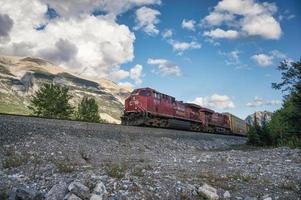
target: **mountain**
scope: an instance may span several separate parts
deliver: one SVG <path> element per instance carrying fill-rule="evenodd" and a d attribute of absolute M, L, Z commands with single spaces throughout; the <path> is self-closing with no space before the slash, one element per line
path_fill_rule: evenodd
<path fill-rule="evenodd" d="M 54 83 L 69 87 L 69 90 L 73 97 L 70 103 L 74 106 L 78 104 L 83 96 L 90 96 L 95 98 L 99 106 L 100 116 L 108 122 L 116 123 L 120 123 L 120 116 L 122 115 L 124 99 L 131 93 L 129 88 L 122 87 L 112 81 L 104 79 L 94 80 L 89 80 L 88 78 L 77 75 L 61 67 L 55 65 L 45 60 L 37 58 L 27 57 L 4 56 L 0 54 L 0 113 L 23 114 L 30 114 L 30 110 L 26 107 L 29 105 L 29 98 L 34 92 L 38 90 L 43 83 Z"/>
<path fill-rule="evenodd" d="M 261 126 L 262 122 L 264 119 L 265 118 L 268 123 L 270 121 L 273 114 L 272 112 L 266 111 L 259 111 L 257 112 L 256 112 L 246 117 L 245 121 L 249 124 L 252 125 L 254 124 L 254 120 L 256 117 L 256 120 Z"/>

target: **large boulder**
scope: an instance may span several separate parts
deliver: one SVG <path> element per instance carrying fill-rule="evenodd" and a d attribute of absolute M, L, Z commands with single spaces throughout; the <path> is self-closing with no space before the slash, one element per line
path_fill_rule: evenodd
<path fill-rule="evenodd" d="M 45 199 L 48 200 L 62 200 L 64 198 L 68 191 L 68 186 L 65 182 L 61 182 L 53 186 L 47 194 L 46 193 Z"/>
<path fill-rule="evenodd" d="M 198 191 L 199 195 L 209 200 L 218 200 L 219 198 L 218 193 L 217 195 L 217 190 L 213 187 L 207 184 L 204 184 L 204 185 L 198 188 Z"/>
<path fill-rule="evenodd" d="M 87 200 L 85 199 L 89 199 L 90 195 L 89 188 L 81 183 L 77 181 L 72 182 L 68 187 L 68 190 L 73 194 L 74 194 L 82 199 Z"/>

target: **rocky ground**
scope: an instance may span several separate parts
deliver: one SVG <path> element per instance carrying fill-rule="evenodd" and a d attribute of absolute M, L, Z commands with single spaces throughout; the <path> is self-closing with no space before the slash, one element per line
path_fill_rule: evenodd
<path fill-rule="evenodd" d="M 264 148 L 258 149 L 245 145 L 246 138 L 230 136 L 188 132 L 183 131 L 134 127 L 106 124 L 97 124 L 67 121 L 50 120 L 34 118 L 0 115 L 0 199 L 28 199 L 46 199 L 50 200 L 61 199 L 89 199 L 93 200 L 104 199 L 214 199 L 235 199 L 239 200 L 264 199 L 287 199 L 292 200 L 301 198 L 301 149 L 277 148 L 270 149 Z"/>

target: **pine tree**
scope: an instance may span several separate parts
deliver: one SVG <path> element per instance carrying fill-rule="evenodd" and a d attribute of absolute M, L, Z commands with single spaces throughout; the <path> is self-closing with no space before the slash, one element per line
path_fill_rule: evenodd
<path fill-rule="evenodd" d="M 32 95 L 30 100 L 32 105 L 28 106 L 28 108 L 32 110 L 33 114 L 39 116 L 49 118 L 66 119 L 70 118 L 70 117 L 73 112 L 73 107 L 69 104 L 69 100 L 73 97 L 67 92 L 70 90 L 66 87 L 62 87 L 58 85 L 52 84 L 43 84 L 39 90 L 33 95 Z"/>
<path fill-rule="evenodd" d="M 98 106 L 94 98 L 92 98 L 84 97 L 78 106 L 77 114 L 76 118 L 78 119 L 76 120 L 91 122 L 100 122 L 100 119 L 98 110 Z"/>

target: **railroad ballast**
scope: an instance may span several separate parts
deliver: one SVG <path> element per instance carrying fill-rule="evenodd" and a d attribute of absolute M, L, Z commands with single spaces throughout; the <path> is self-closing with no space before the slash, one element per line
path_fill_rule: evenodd
<path fill-rule="evenodd" d="M 204 132 L 221 133 L 242 135 L 246 135 L 247 129 L 247 125 L 245 121 L 229 113 L 219 113 L 207 108 L 191 103 L 186 103 L 177 100 L 173 97 L 159 92 L 150 88 L 138 88 L 140 89 L 135 89 L 125 101 L 125 106 L 124 113 L 122 117 L 122 124 L 138 126 L 146 126 L 181 129 L 195 131 Z"/>

